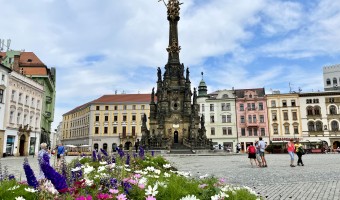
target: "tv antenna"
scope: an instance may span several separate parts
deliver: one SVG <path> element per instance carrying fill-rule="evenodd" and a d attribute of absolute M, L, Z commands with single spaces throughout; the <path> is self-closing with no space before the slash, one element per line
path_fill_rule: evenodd
<path fill-rule="evenodd" d="M 5 43 L 5 39 L 0 39 L 0 51 L 1 53 L 4 49 L 5 47 L 7 52 L 8 51 L 10 50 L 11 39 L 7 39 L 6 44 Z"/>

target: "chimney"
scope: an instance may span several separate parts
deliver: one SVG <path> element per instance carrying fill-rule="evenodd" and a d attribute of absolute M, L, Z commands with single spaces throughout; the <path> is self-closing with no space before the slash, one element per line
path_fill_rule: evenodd
<path fill-rule="evenodd" d="M 12 69 L 17 72 L 20 73 L 20 69 L 19 65 L 20 55 L 14 55 L 14 60 Z"/>

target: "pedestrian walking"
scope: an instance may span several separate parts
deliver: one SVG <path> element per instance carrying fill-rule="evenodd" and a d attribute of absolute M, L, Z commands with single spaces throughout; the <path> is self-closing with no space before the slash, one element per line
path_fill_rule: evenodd
<path fill-rule="evenodd" d="M 44 154 L 47 154 L 49 157 L 50 159 L 51 157 L 50 151 L 47 148 L 47 144 L 45 143 L 41 143 L 40 148 L 41 146 L 41 150 L 38 153 L 38 162 L 41 163 L 39 162 L 44 162 L 43 159 Z M 39 173 L 38 180 L 44 179 L 45 177 L 45 176 L 41 168 L 40 163 L 39 165 L 40 171 Z M 48 164 L 50 164 L 49 162 Z"/>
<path fill-rule="evenodd" d="M 286 146 L 288 153 L 289 154 L 291 159 L 291 163 L 290 165 L 291 167 L 295 167 L 294 163 L 293 165 L 294 161 L 294 157 L 295 147 L 294 141 L 295 140 L 291 139 L 290 140 L 287 144 Z"/>
<path fill-rule="evenodd" d="M 301 163 L 301 166 L 304 166 L 302 159 L 302 155 L 304 155 L 304 150 L 302 144 L 301 145 L 297 139 L 297 141 L 295 145 L 296 153 L 298 157 L 297 165 L 300 166 Z"/>
<path fill-rule="evenodd" d="M 262 167 L 267 167 L 267 163 L 265 157 L 265 153 L 266 143 L 263 141 L 262 137 L 259 137 L 258 147 L 260 156 L 261 158 L 262 163 Z"/>
<path fill-rule="evenodd" d="M 65 147 L 61 144 L 63 143 L 59 143 L 57 150 L 57 167 L 59 167 L 61 163 L 61 159 L 62 159 L 65 153 Z"/>
<path fill-rule="evenodd" d="M 241 146 L 239 142 L 236 146 L 236 150 L 237 152 L 235 153 L 239 153 L 241 148 Z"/>
<path fill-rule="evenodd" d="M 260 155 L 260 151 L 258 145 L 258 141 L 255 141 L 256 155 L 256 159 L 258 167 L 261 167 L 262 165 L 262 160 Z"/>
<path fill-rule="evenodd" d="M 253 162 L 251 161 L 254 161 L 256 167 L 257 164 L 256 159 L 256 151 L 255 147 L 251 144 L 250 144 L 247 149 L 248 155 L 248 159 L 249 157 L 252 168 L 253 166 Z"/>

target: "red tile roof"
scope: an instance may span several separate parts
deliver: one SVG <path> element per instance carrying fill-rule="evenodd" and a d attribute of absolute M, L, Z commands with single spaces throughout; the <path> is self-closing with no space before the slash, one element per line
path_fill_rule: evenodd
<path fill-rule="evenodd" d="M 20 65 L 39 66 L 44 66 L 45 64 L 32 52 L 21 52 L 20 55 L 20 61 L 19 59 Z"/>
<path fill-rule="evenodd" d="M 44 67 L 23 67 L 24 74 L 29 75 L 47 75 L 48 73 L 46 68 Z"/>

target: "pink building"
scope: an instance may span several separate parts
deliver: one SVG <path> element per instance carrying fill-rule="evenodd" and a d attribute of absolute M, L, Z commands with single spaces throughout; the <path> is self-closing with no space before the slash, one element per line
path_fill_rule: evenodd
<path fill-rule="evenodd" d="M 266 101 L 265 92 L 264 88 L 256 88 L 254 89 L 241 89 L 235 90 L 236 98 L 236 105 L 237 125 L 238 141 L 241 145 L 241 151 L 245 151 L 246 149 L 251 143 L 254 144 L 256 140 L 259 140 L 259 137 L 262 136 L 263 140 L 269 144 L 269 136 L 267 114 L 267 106 Z"/>

